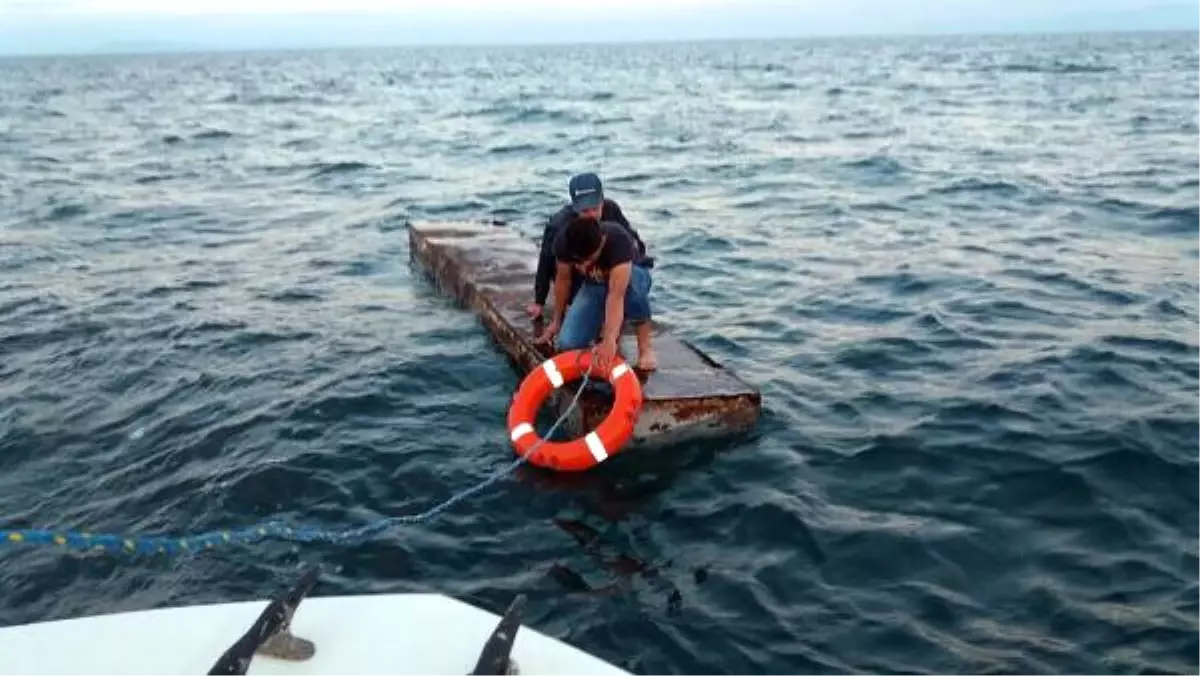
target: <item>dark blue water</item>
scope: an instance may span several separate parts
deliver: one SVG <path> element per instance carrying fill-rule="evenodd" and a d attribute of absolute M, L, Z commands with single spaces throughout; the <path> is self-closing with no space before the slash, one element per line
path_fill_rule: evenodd
<path fill-rule="evenodd" d="M 330 568 L 318 594 L 441 591 L 498 611 L 519 591 L 531 595 L 529 624 L 639 673 L 814 672 L 1195 672 L 1198 667 L 1198 53 L 1195 33 L 1058 37 L 841 40 L 689 45 L 345 51 L 7 60 L 0 63 L 0 507 L 3 525 L 185 534 L 276 518 L 338 528 L 423 509 L 479 481 L 511 459 L 502 420 L 518 377 L 478 324 L 408 266 L 406 219 L 501 218 L 530 234 L 562 202 L 569 173 L 596 167 L 660 259 L 654 300 L 663 320 L 764 389 L 765 419 L 750 439 L 692 444 L 570 481 L 527 470 L 426 526 L 401 528 L 361 547 L 265 545 L 155 561 L 11 546 L 0 551 L 0 623 L 270 595 L 309 562 Z"/>

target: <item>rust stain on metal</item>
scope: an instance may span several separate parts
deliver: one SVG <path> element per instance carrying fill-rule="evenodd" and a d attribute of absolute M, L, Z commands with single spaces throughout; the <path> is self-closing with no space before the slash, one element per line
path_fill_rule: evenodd
<path fill-rule="evenodd" d="M 537 246 L 508 227 L 482 222 L 415 222 L 409 224 L 410 256 L 422 265 L 436 285 L 462 305 L 474 311 L 495 342 L 525 374 L 551 355 L 550 349 L 534 345 L 533 341 L 542 326 L 525 315 L 524 305 L 532 300 L 533 280 L 536 267 Z M 660 368 L 651 374 L 641 374 L 644 404 L 635 440 L 693 432 L 701 436 L 747 430 L 756 424 L 761 410 L 760 392 L 689 343 L 656 326 L 655 341 Z M 598 391 L 586 391 L 580 400 L 580 412 L 573 425 L 577 433 L 594 428 L 607 414 L 611 404 L 607 396 Z M 632 360 L 637 351 L 632 335 L 625 334 L 620 348 Z M 565 405 L 570 397 L 559 397 L 559 406 Z"/>

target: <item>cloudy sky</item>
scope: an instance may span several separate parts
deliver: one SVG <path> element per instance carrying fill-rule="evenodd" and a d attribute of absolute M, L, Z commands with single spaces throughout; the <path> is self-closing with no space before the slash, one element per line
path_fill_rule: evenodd
<path fill-rule="evenodd" d="M 1198 29 L 1200 6 L 1195 0 L 603 0 L 589 3 L 557 0 L 0 0 L 0 53 L 44 53 L 90 51 L 118 48 L 185 48 L 218 49 L 424 44 L 582 42 L 803 36 L 810 35 L 1150 29 Z"/>

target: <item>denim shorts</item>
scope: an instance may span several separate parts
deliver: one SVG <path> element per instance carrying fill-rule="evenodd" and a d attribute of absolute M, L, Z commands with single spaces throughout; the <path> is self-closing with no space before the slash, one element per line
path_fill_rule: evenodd
<path fill-rule="evenodd" d="M 603 326 L 608 290 L 608 284 L 584 281 L 567 310 L 558 338 L 559 350 L 569 350 L 587 348 L 598 338 Z M 635 264 L 631 269 L 630 280 L 626 290 L 624 302 L 624 317 L 626 321 L 641 322 L 652 318 L 648 295 L 652 285 L 651 272 L 646 268 Z"/>

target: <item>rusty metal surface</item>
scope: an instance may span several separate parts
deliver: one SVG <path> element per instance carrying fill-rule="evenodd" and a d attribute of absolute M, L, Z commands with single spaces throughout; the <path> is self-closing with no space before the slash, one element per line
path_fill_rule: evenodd
<path fill-rule="evenodd" d="M 538 246 L 508 226 L 469 222 L 413 222 L 408 224 L 411 258 L 420 263 L 441 289 L 477 315 L 494 340 L 524 373 L 534 368 L 551 353 L 534 345 L 533 340 L 542 325 L 527 318 L 524 307 L 532 298 Z M 714 436 L 747 430 L 756 424 L 761 408 L 761 396 L 758 390 L 687 342 L 656 325 L 653 338 L 660 368 L 651 374 L 640 373 L 645 405 L 634 436 L 636 442 Z M 581 400 L 581 413 L 568 426 L 577 432 L 594 428 L 607 413 L 609 404 L 603 393 L 587 393 Z M 632 362 L 636 357 L 636 341 L 629 332 L 621 337 L 621 350 Z"/>

